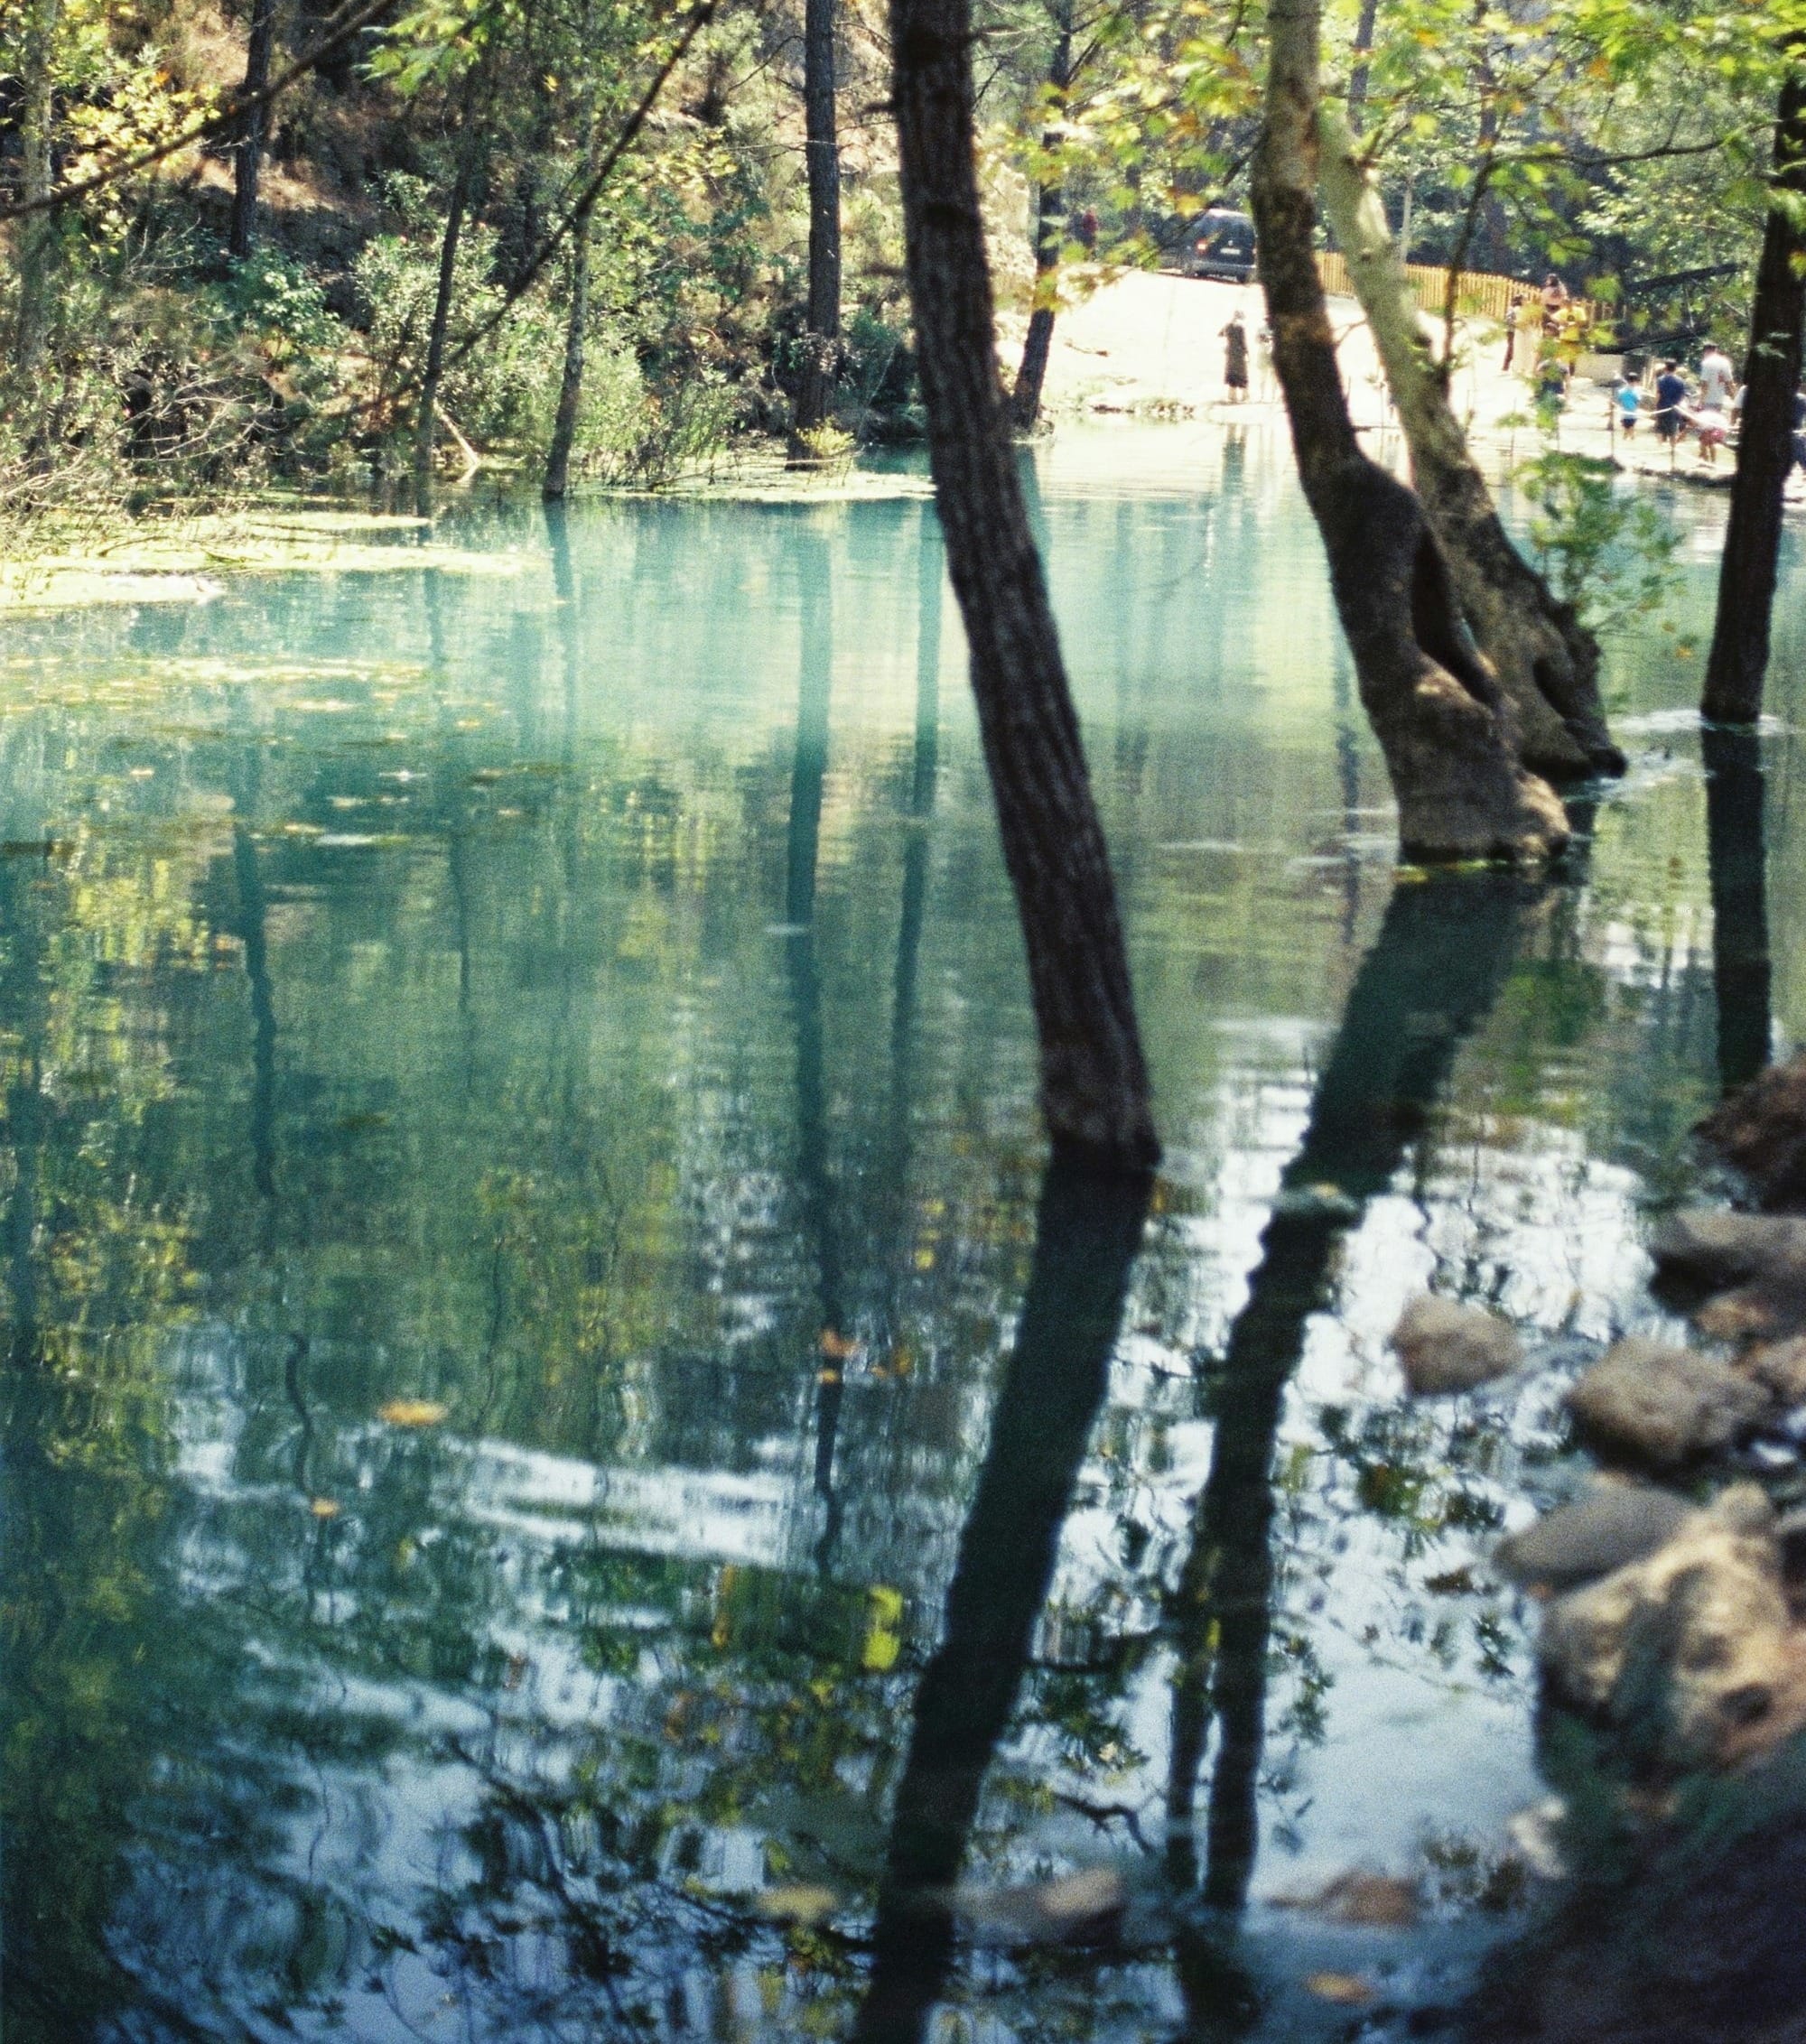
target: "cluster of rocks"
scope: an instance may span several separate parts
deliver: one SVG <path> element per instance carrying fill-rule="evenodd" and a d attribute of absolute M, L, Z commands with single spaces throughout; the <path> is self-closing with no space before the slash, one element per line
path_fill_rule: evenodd
<path fill-rule="evenodd" d="M 1497 1547 L 1494 1563 L 1507 1577 L 1546 1603 L 1539 1654 L 1552 1695 L 1636 1744 L 1643 1762 L 1665 1771 L 1736 1764 L 1806 1726 L 1806 1508 L 1781 1513 L 1750 1473 L 1796 1468 L 1806 1443 L 1806 1217 L 1702 1210 L 1671 1219 L 1653 1240 L 1657 1289 L 1711 1345 L 1696 1347 L 1638 1337 L 1619 1342 L 1579 1375 L 1566 1397 L 1578 1435 L 1607 1467 L 1586 1493 Z M 1411 1390 L 1421 1397 L 1463 1391 L 1512 1373 L 1522 1361 L 1514 1331 L 1485 1310 L 1425 1296 L 1409 1306 L 1392 1338 Z M 1794 1079 L 1801 1138 L 1783 1142 L 1768 1116 L 1744 1117 L 1784 1170 L 1755 1175 L 1760 1187 L 1778 1175 L 1806 1198 L 1806 1078 Z M 1686 1482 L 1703 1495 L 1727 1468 L 1744 1478 L 1702 1505 L 1664 1485 Z"/>

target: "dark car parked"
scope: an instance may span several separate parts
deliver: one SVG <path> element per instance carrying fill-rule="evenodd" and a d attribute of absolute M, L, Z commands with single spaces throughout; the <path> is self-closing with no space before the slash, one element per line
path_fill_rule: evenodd
<path fill-rule="evenodd" d="M 1254 224 L 1247 214 L 1215 207 L 1196 217 L 1190 224 L 1181 248 L 1181 271 L 1187 276 L 1249 283 L 1255 275 L 1256 248 Z"/>

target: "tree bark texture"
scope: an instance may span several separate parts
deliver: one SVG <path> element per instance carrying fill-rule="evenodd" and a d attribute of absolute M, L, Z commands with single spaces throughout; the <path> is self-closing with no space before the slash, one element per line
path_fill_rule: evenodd
<path fill-rule="evenodd" d="M 1550 787 L 1522 768 L 1511 707 L 1460 616 L 1442 549 L 1415 494 L 1360 451 L 1347 408 L 1314 250 L 1320 89 L 1318 0 L 1274 0 L 1264 122 L 1253 157 L 1251 192 L 1277 372 L 1287 406 L 1302 485 L 1324 541 L 1336 606 L 1354 659 L 1360 694 L 1383 753 L 1399 808 L 1401 845 L 1407 856 L 1427 859 L 1536 858 L 1560 849 L 1569 836 L 1564 813 Z"/>
<path fill-rule="evenodd" d="M 1377 0 L 1362 0 L 1353 50 L 1354 62 L 1351 69 L 1347 100 L 1349 126 L 1357 135 L 1361 132 L 1370 79 L 1371 55 L 1377 14 Z"/>
<path fill-rule="evenodd" d="M 1708 869 L 1713 912 L 1713 971 L 1720 1082 L 1727 1095 L 1745 1084 L 1769 1065 L 1772 1045 L 1772 966 L 1765 885 L 1764 781 L 1760 739 L 1754 729 L 1709 726 L 1702 735 L 1702 754 L 1707 774 Z"/>
<path fill-rule="evenodd" d="M 1011 420 L 1018 432 L 1032 432 L 1039 419 L 1042 390 L 1049 358 L 1056 316 L 1056 302 L 1066 203 L 1063 180 L 1057 175 L 1038 186 L 1034 293 L 1030 319 L 1011 401 Z M 1057 18 L 1057 38 L 1049 69 L 1049 115 L 1063 121 L 1072 67 L 1072 19 L 1069 0 L 1064 0 Z M 1043 155 L 1052 158 L 1060 146 L 1060 132 L 1050 125 L 1042 136 Z"/>
<path fill-rule="evenodd" d="M 1599 648 L 1571 607 L 1560 601 L 1511 542 L 1448 399 L 1445 371 L 1433 358 L 1403 261 L 1388 229 L 1380 194 L 1355 154 L 1352 134 L 1338 107 L 1325 102 L 1320 114 L 1322 197 L 1381 358 L 1409 448 L 1415 488 L 1442 546 L 1457 600 L 1515 715 L 1521 757 L 1531 771 L 1558 780 L 1624 770 L 1624 757 L 1610 739 L 1597 684 Z"/>
<path fill-rule="evenodd" d="M 22 153 L 22 199 L 28 204 L 48 198 L 53 184 L 54 63 L 61 29 L 61 0 L 28 0 L 22 57 L 23 73 L 20 125 Z M 21 376 L 30 376 L 42 358 L 48 334 L 51 282 L 51 262 L 57 232 L 55 213 L 48 210 L 28 215 L 20 224 L 15 246 L 19 268 L 19 293 L 14 358 Z"/>
<path fill-rule="evenodd" d="M 476 149 L 468 129 L 461 143 L 461 153 L 450 198 L 442 244 L 436 293 L 428 340 L 427 357 L 420 390 L 414 452 L 414 473 L 416 488 L 423 493 L 430 490 L 438 402 L 461 233 L 475 174 Z M 467 99 L 466 120 L 471 112 Z"/>
<path fill-rule="evenodd" d="M 1041 565 L 1030 532 L 996 359 L 994 314 L 974 155 L 970 0 L 890 0 L 894 79 L 908 265 L 932 466 L 949 571 L 969 641 L 972 679 L 1007 863 L 1021 922 L 1039 1038 L 1042 1107 L 1052 1140 L 1119 1166 L 1145 1166 L 1159 1155 L 1115 891 Z"/>
<path fill-rule="evenodd" d="M 1785 201 L 1806 205 L 1806 79 L 1791 69 L 1782 87 L 1775 129 L 1773 185 L 1778 200 L 1769 209 L 1752 309 L 1750 343 L 1745 369 L 1746 390 L 1702 710 L 1707 719 L 1729 723 L 1754 723 L 1761 712 L 1782 528 L 1783 488 L 1793 460 L 1793 402 L 1801 370 L 1802 324 L 1806 322 L 1806 280 L 1798 267 L 1806 253 L 1806 237 Z"/>
<path fill-rule="evenodd" d="M 586 362 L 586 328 L 588 314 L 590 267 L 590 218 L 586 215 L 573 229 L 569 283 L 570 298 L 560 390 L 543 486 L 543 497 L 549 501 L 562 500 L 567 493 L 570 460 L 580 412 Z"/>
<path fill-rule="evenodd" d="M 236 156 L 234 201 L 228 237 L 228 252 L 237 262 L 247 259 L 255 246 L 256 209 L 261 163 L 269 118 L 269 106 L 262 102 L 250 106 L 242 117 Z M 242 89 L 247 98 L 260 98 L 267 87 L 275 36 L 275 0 L 255 0 L 249 25 L 246 71 Z"/>
<path fill-rule="evenodd" d="M 805 103 L 809 203 L 809 268 L 805 361 L 795 420 L 797 434 L 818 429 L 828 418 L 837 367 L 841 329 L 841 223 L 834 42 L 834 0 L 805 0 Z"/>

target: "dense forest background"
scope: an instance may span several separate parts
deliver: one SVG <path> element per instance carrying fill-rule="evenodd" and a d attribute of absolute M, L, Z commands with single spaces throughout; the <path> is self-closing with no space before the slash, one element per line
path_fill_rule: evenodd
<path fill-rule="evenodd" d="M 421 450 L 424 387 L 433 462 L 543 470 L 565 403 L 569 470 L 577 480 L 658 485 L 746 435 L 813 433 L 816 453 L 919 432 L 883 13 L 869 0 L 706 0 L 678 13 L 639 0 L 435 0 L 325 8 L 315 0 L 16 0 L 0 11 L 0 206 L 5 207 L 0 490 L 14 517 L 89 498 L 204 494 L 283 479 L 345 484 L 404 474 Z M 1743 330 L 1773 124 L 1773 54 L 1760 11 L 1599 1 L 1568 11 L 1366 0 L 1327 21 L 1326 57 L 1414 258 L 1531 276 L 1552 265 L 1654 333 Z M 1198 208 L 1243 200 L 1264 57 L 1261 12 L 1225 0 L 984 0 L 974 57 L 988 237 L 1008 345 L 1112 265 L 1162 262 Z M 812 146 L 838 167 L 839 307 L 825 341 L 808 326 Z M 813 368 L 824 379 L 817 418 L 798 416 Z"/>

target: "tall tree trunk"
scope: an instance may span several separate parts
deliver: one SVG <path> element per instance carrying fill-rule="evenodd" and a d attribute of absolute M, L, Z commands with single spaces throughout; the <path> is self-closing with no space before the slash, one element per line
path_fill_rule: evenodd
<path fill-rule="evenodd" d="M 22 199 L 28 204 L 45 200 L 53 184 L 54 69 L 61 20 L 61 0 L 28 0 L 22 51 L 23 98 L 20 118 L 22 150 Z M 27 215 L 20 224 L 16 244 L 19 281 L 18 310 L 14 350 L 15 367 L 23 379 L 37 368 L 47 338 L 52 283 L 51 260 L 57 232 L 56 215 L 48 209 Z"/>
<path fill-rule="evenodd" d="M 1569 605 L 1561 602 L 1511 543 L 1448 399 L 1445 367 L 1433 359 L 1402 258 L 1389 232 L 1379 191 L 1355 155 L 1353 136 L 1338 108 L 1326 102 L 1321 110 L 1321 187 L 1325 206 L 1372 331 L 1410 452 L 1414 485 L 1442 545 L 1457 600 L 1514 711 L 1521 757 L 1532 771 L 1557 779 L 1624 771 L 1624 758 L 1610 739 L 1597 686 L 1598 646 Z"/>
<path fill-rule="evenodd" d="M 1058 271 L 1066 205 L 1063 178 L 1057 172 L 1038 186 L 1034 293 L 1030 319 L 1011 402 L 1011 420 L 1018 432 L 1031 432 L 1038 422 L 1055 323 Z M 1061 0 L 1056 20 L 1057 33 L 1048 76 L 1048 109 L 1051 119 L 1042 136 L 1043 157 L 1055 159 L 1062 136 L 1052 122 L 1064 120 L 1072 68 L 1072 0 Z"/>
<path fill-rule="evenodd" d="M 970 0 L 891 0 L 890 18 L 907 256 L 932 466 L 950 573 L 966 630 L 973 681 L 1007 867 L 1016 893 L 1040 1040 L 1042 1106 L 1052 1140 L 1117 1166 L 1146 1165 L 1159 1155 L 1115 893 L 1040 562 L 1029 525 L 996 359 L 994 314 L 974 159 Z"/>
<path fill-rule="evenodd" d="M 1783 491 L 1792 463 L 1793 404 L 1801 371 L 1802 323 L 1806 321 L 1806 238 L 1785 202 L 1806 200 L 1806 80 L 1791 68 L 1782 87 L 1774 135 L 1773 186 L 1780 201 L 1769 210 L 1752 309 L 1745 404 L 1702 711 L 1707 719 L 1729 723 L 1754 723 L 1761 712 L 1783 519 Z"/>
<path fill-rule="evenodd" d="M 416 490 L 424 499 L 430 493 L 438 401 L 461 228 L 474 178 L 477 153 L 470 125 L 471 103 L 467 93 L 465 109 L 466 133 L 461 139 L 459 161 L 450 198 L 441 251 L 436 293 L 416 417 L 414 455 L 414 475 Z"/>
<path fill-rule="evenodd" d="M 246 72 L 242 90 L 247 98 L 258 98 L 259 103 L 249 107 L 242 117 L 235 165 L 235 189 L 228 244 L 230 256 L 240 263 L 249 257 L 255 243 L 256 216 L 261 161 L 268 123 L 269 107 L 259 98 L 267 87 L 275 37 L 275 0 L 255 0 L 249 26 Z"/>
<path fill-rule="evenodd" d="M 796 436 L 821 427 L 828 418 L 840 341 L 841 274 L 840 161 L 838 149 L 834 51 L 834 0 L 805 0 L 805 101 L 809 201 L 809 269 L 805 362 L 795 421 Z"/>
<path fill-rule="evenodd" d="M 1377 13 L 1377 0 L 1362 0 L 1354 40 L 1347 99 L 1349 125 L 1357 135 L 1364 125 L 1365 102 L 1370 80 L 1370 61 Z"/>
<path fill-rule="evenodd" d="M 1324 541 L 1337 609 L 1354 656 L 1361 697 L 1382 750 L 1400 811 L 1401 841 L 1407 856 L 1437 859 L 1541 856 L 1561 847 L 1569 831 L 1553 791 L 1520 766 L 1510 706 L 1459 616 L 1442 550 L 1415 495 L 1360 451 L 1347 408 L 1314 250 L 1320 89 L 1318 0 L 1275 0 L 1270 14 L 1270 56 L 1263 128 L 1253 156 L 1251 195 L 1278 376 L 1287 405 L 1301 481 Z"/>

